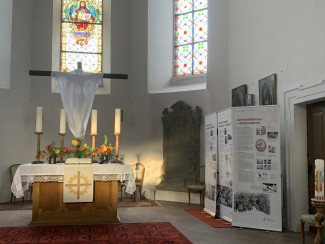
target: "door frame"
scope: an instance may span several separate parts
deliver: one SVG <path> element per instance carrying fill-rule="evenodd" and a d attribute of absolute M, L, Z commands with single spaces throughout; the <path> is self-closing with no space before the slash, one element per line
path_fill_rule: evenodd
<path fill-rule="evenodd" d="M 296 88 L 284 92 L 284 107 L 282 107 L 284 114 L 281 125 L 282 135 L 286 135 L 281 140 L 282 145 L 285 149 L 285 155 L 282 155 L 283 189 L 283 201 L 284 205 L 283 212 L 285 225 L 290 230 L 299 232 L 300 215 L 308 213 L 308 181 L 307 158 L 307 113 L 306 104 L 314 103 L 320 101 L 325 100 L 325 79 L 322 79 L 304 84 Z"/>

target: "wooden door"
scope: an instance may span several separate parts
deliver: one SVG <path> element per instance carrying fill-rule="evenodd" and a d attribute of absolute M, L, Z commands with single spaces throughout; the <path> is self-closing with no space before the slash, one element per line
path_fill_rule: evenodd
<path fill-rule="evenodd" d="M 314 185 L 315 159 L 325 159 L 325 101 L 324 101 L 308 105 L 307 106 L 307 146 L 308 168 L 308 183 L 309 199 L 313 198 L 315 194 L 314 193 Z M 316 211 L 309 201 L 309 213 L 314 214 L 316 213 Z"/>

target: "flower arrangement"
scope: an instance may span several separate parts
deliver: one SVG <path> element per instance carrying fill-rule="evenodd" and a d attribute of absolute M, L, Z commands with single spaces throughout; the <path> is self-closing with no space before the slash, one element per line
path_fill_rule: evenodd
<path fill-rule="evenodd" d="M 77 138 L 73 140 L 72 141 L 72 146 L 73 148 L 71 153 L 73 154 L 71 156 L 75 158 L 86 158 L 92 155 L 92 154 L 94 150 L 90 148 L 91 147 L 87 145 L 87 143 L 82 144 L 83 138 Z"/>
<path fill-rule="evenodd" d="M 36 155 L 43 159 L 47 154 L 49 161 L 54 158 L 54 164 L 56 161 L 56 157 L 60 157 L 62 162 L 64 157 L 81 158 L 85 158 L 95 156 L 101 157 L 102 162 L 107 161 L 112 157 L 112 152 L 114 148 L 108 142 L 107 136 L 104 134 L 104 143 L 98 148 L 92 149 L 87 143 L 83 143 L 83 138 L 75 138 L 71 143 L 72 149 L 65 147 L 62 148 L 58 147 L 54 141 L 46 146 L 44 151 L 43 149 Z"/>
<path fill-rule="evenodd" d="M 112 152 L 113 148 L 110 143 L 108 145 L 108 140 L 106 135 L 104 135 L 104 143 L 98 148 L 97 148 L 96 152 L 98 153 L 95 153 L 99 156 L 103 157 L 105 156 L 110 157 L 112 156 Z"/>

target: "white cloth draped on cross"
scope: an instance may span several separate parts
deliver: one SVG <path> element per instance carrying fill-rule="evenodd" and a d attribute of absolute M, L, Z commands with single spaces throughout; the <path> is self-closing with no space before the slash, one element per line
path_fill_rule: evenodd
<path fill-rule="evenodd" d="M 96 91 L 102 80 L 103 74 L 86 73 L 81 70 L 75 70 L 71 72 L 52 72 L 52 78 L 56 83 L 59 89 L 63 106 L 66 112 L 67 117 L 68 125 L 72 133 L 76 138 L 83 137 L 85 134 L 87 125 L 89 118 L 95 95 Z"/>

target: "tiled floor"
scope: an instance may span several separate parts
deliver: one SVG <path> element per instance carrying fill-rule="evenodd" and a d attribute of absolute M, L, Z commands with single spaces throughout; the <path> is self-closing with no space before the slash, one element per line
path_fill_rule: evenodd
<path fill-rule="evenodd" d="M 214 243 L 235 244 L 260 244 L 264 243 L 268 244 L 275 243 L 301 243 L 301 233 L 295 233 L 286 231 L 282 232 L 268 232 L 260 230 L 231 228 L 213 228 L 186 212 L 183 208 L 189 208 L 187 204 L 183 203 L 177 203 L 158 201 L 163 206 L 159 207 L 141 207 L 119 208 L 118 211 L 122 223 L 150 222 L 170 222 L 190 240 L 194 243 L 203 244 L 216 244 Z M 19 210 L 17 211 L 0 211 L 0 227 L 11 226 L 27 226 L 31 220 L 31 210 Z M 315 236 L 315 234 L 307 232 L 306 235 L 306 244 L 312 243 Z M 199 205 L 192 204 L 190 208 L 199 208 Z"/>

